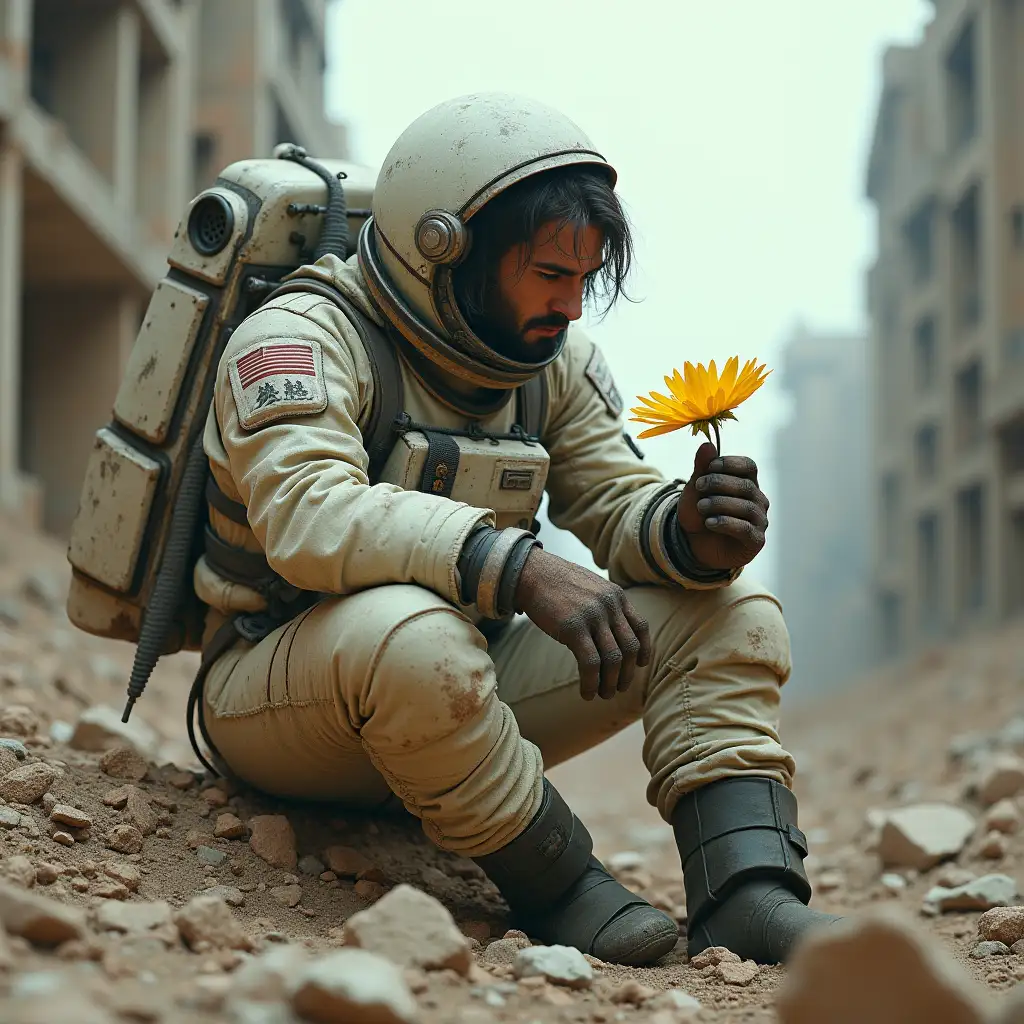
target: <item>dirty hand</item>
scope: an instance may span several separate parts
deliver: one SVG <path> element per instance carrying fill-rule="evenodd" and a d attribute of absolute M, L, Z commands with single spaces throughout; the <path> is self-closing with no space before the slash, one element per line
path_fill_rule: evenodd
<path fill-rule="evenodd" d="M 751 562 L 764 546 L 769 502 L 758 486 L 756 465 L 751 459 L 739 456 L 718 457 L 713 443 L 705 443 L 697 450 L 693 473 L 680 496 L 677 511 L 680 526 L 687 536 L 694 556 L 701 565 L 709 569 L 728 570 L 741 567 Z"/>
<path fill-rule="evenodd" d="M 515 596 L 516 605 L 544 632 L 570 649 L 578 662 L 581 696 L 590 701 L 598 694 L 605 700 L 627 689 L 632 681 L 636 666 L 646 666 L 650 657 L 649 625 L 633 608 L 621 588 L 583 567 L 535 546 L 528 557 L 519 579 Z"/>

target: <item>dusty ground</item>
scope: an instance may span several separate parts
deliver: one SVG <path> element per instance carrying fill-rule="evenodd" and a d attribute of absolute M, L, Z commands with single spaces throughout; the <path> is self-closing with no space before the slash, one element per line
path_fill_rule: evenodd
<path fill-rule="evenodd" d="M 88 934 L 51 952 L 18 937 L 0 945 L 0 1021 L 231 1021 L 283 1024 L 294 1019 L 277 1003 L 266 1013 L 223 1002 L 245 953 L 190 950 L 173 931 L 130 935 L 100 929 L 96 915 L 106 904 L 166 900 L 174 912 L 210 885 L 232 886 L 233 913 L 256 951 L 288 944 L 319 953 L 340 947 L 343 921 L 404 881 L 440 899 L 475 942 L 477 966 L 469 980 L 450 970 L 410 974 L 423 1023 L 672 1021 L 679 1017 L 652 1000 L 635 1007 L 621 983 L 632 978 L 655 990 L 682 989 L 701 1001 L 700 1022 L 774 1022 L 773 993 L 784 977 L 782 968 L 762 969 L 748 985 L 730 984 L 686 964 L 684 942 L 657 967 L 640 971 L 598 965 L 594 986 L 580 993 L 537 983 L 514 984 L 504 947 L 485 948 L 507 930 L 501 900 L 471 866 L 435 851 L 410 819 L 369 820 L 336 808 L 287 806 L 204 778 L 183 736 L 184 705 L 196 658 L 182 655 L 163 661 L 133 716 L 153 728 L 148 774 L 140 781 L 101 770 L 101 754 L 69 747 L 68 738 L 82 711 L 103 704 L 121 710 L 132 648 L 88 637 L 71 628 L 62 611 L 67 569 L 62 546 L 6 527 L 0 530 L 0 736 L 23 740 L 29 757 L 17 762 L 0 750 L 0 774 L 39 760 L 61 772 L 45 798 L 26 805 L 0 799 L 0 878 L 88 912 Z M 1016 627 L 947 649 L 785 715 L 784 738 L 798 758 L 802 821 L 814 854 L 808 862 L 819 908 L 847 914 L 878 902 L 905 906 L 987 988 L 1002 993 L 1024 976 L 1024 956 L 972 959 L 967 955 L 977 943 L 977 911 L 924 917 L 922 899 L 944 867 L 919 875 L 905 870 L 906 887 L 895 893 L 883 886 L 867 812 L 933 800 L 959 804 L 981 819 L 983 810 L 970 793 L 971 765 L 950 753 L 951 741 L 968 733 L 991 736 L 1024 712 L 1024 627 Z M 645 802 L 639 736 L 631 729 L 599 750 L 553 771 L 552 777 L 594 834 L 600 856 L 615 863 L 640 862 L 622 877 L 685 922 L 681 877 L 670 832 Z M 286 815 L 294 829 L 298 856 L 326 861 L 325 850 L 339 844 L 364 855 L 359 880 L 306 861 L 290 870 L 272 866 L 252 851 L 247 824 L 258 815 Z M 955 862 L 977 875 L 1004 872 L 1024 885 L 1024 831 L 1007 835 L 1000 856 L 982 855 L 986 831 L 981 828 Z M 48 811 L 55 800 L 84 812 L 92 825 L 70 830 L 72 845 L 58 843 Z M 218 816 L 231 813 L 247 828 L 237 839 L 214 838 Z M 134 786 L 127 808 L 121 787 Z"/>

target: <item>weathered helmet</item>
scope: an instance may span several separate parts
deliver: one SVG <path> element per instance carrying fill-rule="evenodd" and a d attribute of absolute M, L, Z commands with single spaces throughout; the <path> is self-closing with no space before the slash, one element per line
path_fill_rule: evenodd
<path fill-rule="evenodd" d="M 451 273 L 472 247 L 472 218 L 490 201 L 516 183 L 532 175 L 567 165 L 603 166 L 614 185 L 617 174 L 577 125 L 559 112 L 536 100 L 502 93 L 478 93 L 449 100 L 424 113 L 403 132 L 384 161 L 373 195 L 372 213 L 359 238 L 359 260 L 371 294 L 384 313 L 417 352 L 445 372 L 481 389 L 511 389 L 525 382 L 559 354 L 556 350 L 543 363 L 521 363 L 502 356 L 473 333 L 457 306 Z"/>

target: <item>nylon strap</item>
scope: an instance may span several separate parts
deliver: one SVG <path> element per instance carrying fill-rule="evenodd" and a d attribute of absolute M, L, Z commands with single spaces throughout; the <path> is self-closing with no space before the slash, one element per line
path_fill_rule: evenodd
<path fill-rule="evenodd" d="M 364 446 L 369 459 L 368 476 L 371 484 L 376 483 L 395 442 L 394 421 L 404 409 L 404 391 L 399 360 L 395 346 L 382 329 L 360 310 L 336 288 L 318 279 L 299 276 L 280 286 L 267 298 L 267 302 L 279 295 L 292 292 L 311 292 L 329 300 L 341 310 L 358 333 L 370 364 L 374 396 L 368 421 L 363 430 Z"/>

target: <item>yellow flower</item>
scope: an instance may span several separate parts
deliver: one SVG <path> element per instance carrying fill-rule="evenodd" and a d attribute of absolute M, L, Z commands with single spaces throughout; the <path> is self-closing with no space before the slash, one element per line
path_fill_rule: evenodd
<path fill-rule="evenodd" d="M 713 427 L 717 437 L 721 421 L 736 419 L 732 411 L 753 394 L 763 383 L 771 371 L 765 372 L 765 363 L 758 366 L 756 359 L 749 360 L 740 371 L 738 356 L 727 361 L 720 379 L 714 360 L 706 367 L 685 362 L 682 377 L 677 369 L 664 379 L 672 397 L 651 391 L 650 398 L 637 396 L 643 406 L 631 409 L 631 421 L 654 425 L 638 434 L 639 439 L 655 436 L 690 426 L 694 437 L 701 431 L 710 439 L 709 427 Z"/>

